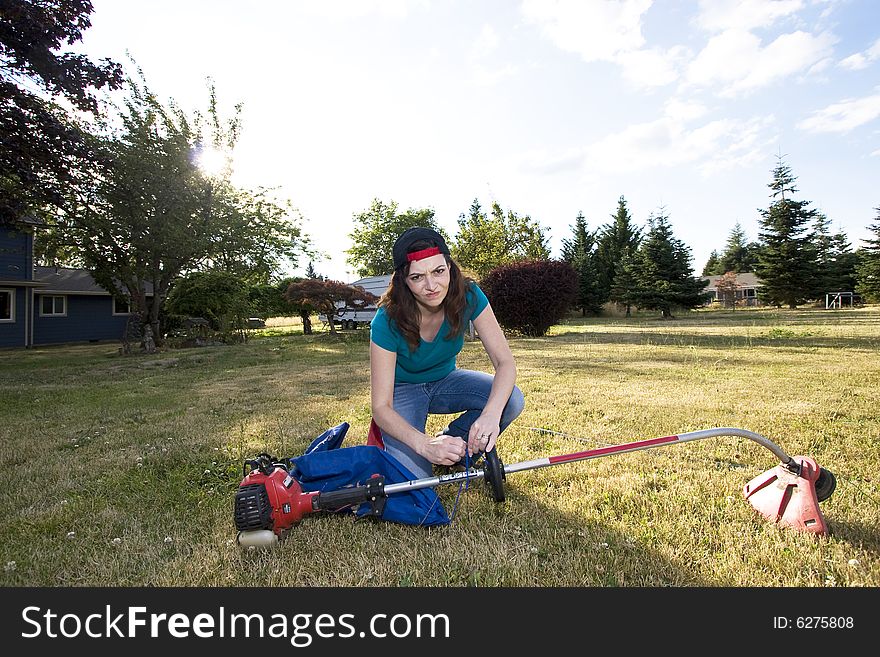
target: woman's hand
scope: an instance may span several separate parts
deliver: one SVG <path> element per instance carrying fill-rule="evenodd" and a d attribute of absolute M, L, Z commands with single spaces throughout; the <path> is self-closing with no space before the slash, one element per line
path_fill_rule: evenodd
<path fill-rule="evenodd" d="M 446 435 L 438 435 L 427 440 L 422 446 L 421 455 L 426 458 L 433 464 L 446 466 L 450 466 L 458 463 L 465 454 L 465 443 L 458 437 Z"/>
<path fill-rule="evenodd" d="M 468 454 L 472 456 L 480 451 L 487 452 L 494 448 L 498 436 L 500 432 L 500 418 L 489 417 L 485 415 L 481 415 L 470 427 L 467 443 Z"/>

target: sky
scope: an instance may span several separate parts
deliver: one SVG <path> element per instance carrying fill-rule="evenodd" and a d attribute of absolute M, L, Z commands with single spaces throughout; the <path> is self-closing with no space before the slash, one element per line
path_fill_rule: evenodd
<path fill-rule="evenodd" d="M 476 199 L 486 210 L 494 202 L 545 227 L 555 258 L 581 212 L 592 230 L 609 222 L 622 195 L 637 226 L 645 226 L 649 215 L 666 212 L 676 237 L 691 248 L 693 271 L 699 276 L 712 250 L 720 251 L 737 222 L 750 241 L 758 239 L 760 209 L 768 207 L 770 175 L 780 156 L 798 179 L 798 199 L 811 201 L 856 248 L 863 245 L 880 207 L 880 3 L 876 0 L 302 0 L 93 0 L 92 23 L 78 49 L 94 59 L 109 57 L 130 67 L 133 58 L 153 92 L 191 112 L 207 107 L 207 78 L 214 81 L 222 115 L 242 102 L 242 132 L 233 154 L 234 182 L 246 188 L 267 187 L 294 205 L 321 256 L 312 263 L 319 274 L 349 283 L 359 277 L 346 259 L 354 216 L 368 209 L 375 198 L 401 208 L 433 208 L 437 222 L 454 238 L 458 219 Z"/>

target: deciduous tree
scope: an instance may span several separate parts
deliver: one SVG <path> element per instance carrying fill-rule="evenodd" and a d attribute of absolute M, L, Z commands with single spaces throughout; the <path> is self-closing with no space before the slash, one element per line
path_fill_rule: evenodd
<path fill-rule="evenodd" d="M 121 66 L 105 58 L 96 64 L 83 55 L 62 51 L 82 40 L 83 32 L 91 26 L 92 3 L 88 0 L 4 0 L 0 14 L 0 218 L 12 220 L 27 216 L 34 217 L 68 206 L 73 191 L 91 182 L 106 162 L 82 121 L 89 116 L 94 120 L 99 114 L 98 90 L 118 88 L 123 80 Z M 84 116 L 77 120 L 58 103 L 63 100 Z"/>
<path fill-rule="evenodd" d="M 303 218 L 287 199 L 275 199 L 270 189 L 248 190 L 236 187 L 223 178 L 210 178 L 208 182 L 208 198 L 211 223 L 215 229 L 211 236 L 210 254 L 209 259 L 212 267 L 233 273 L 254 284 L 270 284 L 284 265 L 295 267 L 301 254 L 311 254 L 310 239 L 303 231 Z"/>
<path fill-rule="evenodd" d="M 489 299 L 500 325 L 506 328 L 528 336 L 542 336 L 563 318 L 576 298 L 578 281 L 577 274 L 569 263 L 556 260 L 523 260 L 499 267 L 490 272 L 480 283 Z"/>
<path fill-rule="evenodd" d="M 393 200 L 387 203 L 375 198 L 368 209 L 354 216 L 354 227 L 349 236 L 353 245 L 347 251 L 347 262 L 353 266 L 361 277 L 386 275 L 394 271 L 392 255 L 392 247 L 397 238 L 408 228 L 420 226 L 434 229 L 443 236 L 448 243 L 447 235 L 436 223 L 433 209 L 424 208 L 418 209 L 412 208 L 402 213 L 398 212 L 398 204 Z"/>
<path fill-rule="evenodd" d="M 458 220 L 458 232 L 451 250 L 452 256 L 460 266 L 470 271 L 478 278 L 482 278 L 490 271 L 500 266 L 521 260 L 537 260 L 548 259 L 550 255 L 546 230 L 528 215 L 521 216 L 510 210 L 505 211 L 496 201 L 492 206 L 491 216 L 487 216 L 476 198 L 470 207 L 468 215 L 461 214 Z"/>
<path fill-rule="evenodd" d="M 339 281 L 311 279 L 301 279 L 291 283 L 284 295 L 288 302 L 303 307 L 311 307 L 317 312 L 326 316 L 330 332 L 335 334 L 335 319 L 338 315 L 339 303 L 344 307 L 357 308 L 362 308 L 377 301 L 377 297 L 361 288 L 343 283 Z"/>
<path fill-rule="evenodd" d="M 177 280 L 169 294 L 166 306 L 168 312 L 179 315 L 202 317 L 209 321 L 212 329 L 225 339 L 232 338 L 243 341 L 246 335 L 247 318 L 251 315 L 253 308 L 248 283 L 234 273 L 220 270 L 194 272 Z"/>
<path fill-rule="evenodd" d="M 60 216 L 58 226 L 68 236 L 99 283 L 117 297 L 129 299 L 145 330 L 144 349 L 154 349 L 150 336 L 160 336 L 159 315 L 174 281 L 183 274 L 208 268 L 224 269 L 265 284 L 278 257 L 291 255 L 301 234 L 283 221 L 283 210 L 259 197 L 238 192 L 221 178 L 208 176 L 197 167 L 196 154 L 201 146 L 210 143 L 232 150 L 239 131 L 238 106 L 232 117 L 222 121 L 217 114 L 214 92 L 211 88 L 207 128 L 199 114 L 194 119 L 172 103 L 166 108 L 141 80 L 128 79 L 128 94 L 120 114 L 121 128 L 104 139 L 104 147 L 112 164 L 106 175 L 96 180 L 78 206 Z"/>
<path fill-rule="evenodd" d="M 720 276 L 716 283 L 717 297 L 718 301 L 728 308 L 735 308 L 736 302 L 736 293 L 738 288 L 737 277 L 737 273 L 733 271 L 729 271 Z"/>

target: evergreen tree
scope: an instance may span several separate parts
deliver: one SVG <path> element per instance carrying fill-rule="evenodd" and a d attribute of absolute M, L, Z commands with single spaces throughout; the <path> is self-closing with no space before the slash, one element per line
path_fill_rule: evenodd
<path fill-rule="evenodd" d="M 612 217 L 611 223 L 605 225 L 599 232 L 595 257 L 597 276 L 597 287 L 601 304 L 611 299 L 623 304 L 619 297 L 613 297 L 611 292 L 613 283 L 618 270 L 626 258 L 633 255 L 638 247 L 640 239 L 640 229 L 634 226 L 632 219 L 626 204 L 625 198 L 621 195 L 618 201 L 617 211 Z"/>
<path fill-rule="evenodd" d="M 659 310 L 664 318 L 672 317 L 672 311 L 676 308 L 690 309 L 706 303 L 707 295 L 704 290 L 708 282 L 692 276 L 690 248 L 674 237 L 668 217 L 662 209 L 660 213 L 649 218 L 648 230 L 629 266 L 622 267 L 621 277 L 632 277 L 633 283 L 622 297 L 639 308 Z M 623 287 L 623 282 L 618 278 L 618 286 Z"/>
<path fill-rule="evenodd" d="M 710 255 L 703 269 L 702 274 L 704 276 L 720 275 L 725 272 L 720 271 L 721 267 L 720 257 L 717 250 L 713 250 Z"/>
<path fill-rule="evenodd" d="M 587 313 L 598 314 L 601 310 L 601 304 L 598 287 L 598 283 L 594 260 L 595 240 L 595 233 L 588 230 L 585 217 L 579 212 L 575 224 L 572 228 L 572 239 L 562 239 L 562 259 L 570 264 L 578 274 L 578 293 L 575 303 L 585 317 Z"/>
<path fill-rule="evenodd" d="M 638 304 L 639 297 L 638 286 L 638 276 L 636 260 L 636 253 L 625 253 L 617 269 L 610 292 L 611 298 L 626 308 L 625 317 L 631 317 L 631 307 Z"/>
<path fill-rule="evenodd" d="M 852 246 L 844 232 L 840 231 L 831 236 L 830 249 L 830 255 L 831 261 L 829 275 L 827 281 L 828 291 L 855 291 L 857 283 L 857 270 L 860 259 L 858 254 L 852 250 Z"/>
<path fill-rule="evenodd" d="M 725 249 L 719 260 L 719 268 L 718 275 L 728 272 L 741 273 L 753 271 L 756 259 L 754 246 L 748 243 L 745 232 L 737 221 L 727 240 Z"/>
<path fill-rule="evenodd" d="M 846 236 L 842 231 L 834 234 L 830 233 L 830 222 L 824 214 L 818 212 L 814 227 L 814 247 L 816 254 L 817 275 L 816 298 L 823 298 L 825 294 L 836 292 L 852 292 L 855 288 L 855 271 L 858 261 L 858 256 L 854 253 Z"/>
<path fill-rule="evenodd" d="M 810 228 L 818 213 L 809 207 L 810 202 L 794 200 L 796 178 L 780 157 L 772 172 L 773 179 L 769 186 L 771 190 L 771 204 L 769 208 L 761 210 L 761 226 L 760 237 L 762 244 L 755 270 L 763 285 L 759 294 L 770 303 L 777 306 L 787 305 L 793 309 L 800 303 L 816 298 L 817 278 L 816 251 Z"/>
<path fill-rule="evenodd" d="M 813 297 L 818 298 L 823 297 L 826 292 L 831 291 L 828 286 L 832 267 L 830 221 L 824 213 L 817 212 L 813 226 L 812 247 L 815 253 L 815 285 Z"/>
<path fill-rule="evenodd" d="M 857 280 L 856 291 L 868 301 L 875 302 L 880 302 L 880 207 L 876 207 L 875 222 L 867 228 L 876 238 L 865 240 L 867 245 L 862 251 L 861 262 L 857 269 Z"/>

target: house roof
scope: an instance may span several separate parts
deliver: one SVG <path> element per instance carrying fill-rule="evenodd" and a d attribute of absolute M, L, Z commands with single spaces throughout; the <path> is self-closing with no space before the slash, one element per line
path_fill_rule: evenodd
<path fill-rule="evenodd" d="M 752 272 L 736 273 L 737 288 L 753 288 L 762 287 L 763 285 L 762 281 Z M 709 283 L 708 287 L 713 288 L 717 287 L 717 281 L 722 277 L 721 275 L 703 276 L 701 280 L 707 280 Z"/>
<path fill-rule="evenodd" d="M 61 294 L 102 295 L 109 296 L 109 292 L 97 283 L 88 270 L 57 267 L 49 267 L 35 266 L 34 271 L 34 281 L 44 285 L 45 289 L 39 291 L 44 294 L 51 293 Z M 152 294 L 152 286 L 147 284 L 147 295 Z"/>
<path fill-rule="evenodd" d="M 69 293 L 105 295 L 110 294 L 107 290 L 97 284 L 89 271 L 80 269 L 35 266 L 34 271 L 34 280 L 43 284 L 47 287 L 41 292 L 48 293 Z"/>

